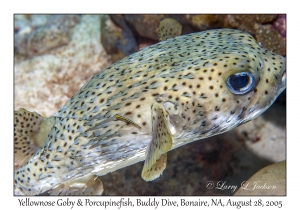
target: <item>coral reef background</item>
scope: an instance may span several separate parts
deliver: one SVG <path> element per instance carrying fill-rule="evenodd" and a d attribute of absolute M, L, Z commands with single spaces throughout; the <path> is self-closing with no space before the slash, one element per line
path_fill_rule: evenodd
<path fill-rule="evenodd" d="M 15 80 L 15 110 L 22 108 L 40 113 L 45 117 L 51 116 L 94 75 L 110 64 L 146 46 L 158 42 L 157 29 L 160 21 L 168 17 L 174 18 L 183 26 L 182 30 L 184 34 L 215 28 L 236 28 L 251 33 L 263 47 L 285 56 L 286 52 L 286 18 L 285 14 L 273 15 L 175 15 L 167 15 L 15 15 L 14 27 L 15 39 Z M 100 177 L 104 185 L 104 195 L 233 195 L 232 190 L 206 189 L 206 182 L 211 181 L 216 182 L 224 181 L 228 184 L 240 186 L 241 182 L 246 180 L 257 171 L 267 165 L 286 159 L 286 128 L 285 91 L 270 109 L 257 119 L 224 134 L 191 143 L 170 152 L 167 167 L 162 176 L 153 182 L 145 182 L 140 176 L 143 166 L 142 162 Z"/>
<path fill-rule="evenodd" d="M 35 111 L 46 117 L 53 115 L 90 78 L 110 63 L 100 41 L 100 22 L 101 16 L 97 15 L 84 15 L 80 16 L 76 15 L 31 15 L 29 16 L 21 15 L 15 17 L 15 109 L 21 108 L 25 108 L 30 111 Z M 51 24 L 52 19 L 57 20 Z M 43 46 L 41 49 L 37 46 Z M 32 37 L 36 37 L 34 41 Z"/>

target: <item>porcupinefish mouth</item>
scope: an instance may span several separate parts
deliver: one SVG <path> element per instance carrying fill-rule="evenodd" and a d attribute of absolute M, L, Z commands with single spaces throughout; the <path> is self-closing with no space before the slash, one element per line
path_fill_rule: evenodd
<path fill-rule="evenodd" d="M 286 69 L 282 72 L 281 79 L 281 84 L 279 85 L 278 96 L 286 89 Z M 275 97 L 274 101 L 276 99 Z"/>
<path fill-rule="evenodd" d="M 282 78 L 282 82 L 284 85 L 285 88 L 286 84 L 286 70 L 284 70 L 281 77 Z"/>

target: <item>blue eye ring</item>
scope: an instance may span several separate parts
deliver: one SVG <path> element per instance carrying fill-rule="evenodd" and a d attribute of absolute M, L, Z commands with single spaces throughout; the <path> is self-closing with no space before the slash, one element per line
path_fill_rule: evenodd
<path fill-rule="evenodd" d="M 255 79 L 253 75 L 249 72 L 240 72 L 230 75 L 227 79 L 227 80 L 226 84 L 228 88 L 233 94 L 240 95 L 245 94 L 251 91 L 255 86 Z"/>

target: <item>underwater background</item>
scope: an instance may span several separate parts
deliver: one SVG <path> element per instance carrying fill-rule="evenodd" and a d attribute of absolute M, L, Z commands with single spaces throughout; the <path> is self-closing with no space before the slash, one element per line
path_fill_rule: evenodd
<path fill-rule="evenodd" d="M 46 117 L 51 116 L 95 74 L 116 61 L 139 50 L 144 47 L 158 42 L 158 26 L 160 21 L 168 17 L 176 19 L 182 26 L 182 34 L 186 34 L 216 28 L 233 28 L 249 32 L 265 48 L 286 57 L 286 15 L 282 14 L 254 15 L 214 15 L 210 14 L 200 15 L 149 15 L 105 15 L 14 15 L 14 30 L 15 68 L 14 72 L 15 94 L 15 109 L 24 108 L 30 111 L 35 111 Z M 286 156 L 286 95 L 285 90 L 270 108 L 260 117 L 224 134 L 194 142 L 168 152 L 168 166 L 161 177 L 151 182 L 145 182 L 141 177 L 143 162 L 121 169 L 101 177 L 104 187 L 104 195 L 233 195 L 232 190 L 207 189 L 206 184 L 210 181 L 215 183 L 224 182 L 228 185 L 235 185 L 239 186 L 256 172 L 269 164 L 285 160 Z"/>

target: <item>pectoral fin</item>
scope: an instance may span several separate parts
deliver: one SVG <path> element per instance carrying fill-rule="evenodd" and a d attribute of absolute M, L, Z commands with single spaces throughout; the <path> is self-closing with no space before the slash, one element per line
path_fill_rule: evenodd
<path fill-rule="evenodd" d="M 50 196 L 51 195 L 62 195 L 79 196 L 98 195 L 102 195 L 103 191 L 104 191 L 103 184 L 101 180 L 98 176 L 94 175 L 88 175 L 81 178 L 73 180 L 65 181 L 67 182 L 62 183 L 53 189 L 49 191 Z"/>
<path fill-rule="evenodd" d="M 160 176 L 160 175 L 166 167 L 167 155 L 166 153 L 172 148 L 172 137 L 168 128 L 166 118 L 166 114 L 163 108 L 161 108 L 158 104 L 154 104 L 151 108 L 152 116 L 152 139 L 149 144 L 146 153 L 146 157 L 142 173 L 142 178 L 146 181 L 150 181 L 155 179 Z"/>
<path fill-rule="evenodd" d="M 44 118 L 39 114 L 35 112 L 31 112 L 21 108 L 14 113 L 14 167 L 15 169 L 22 165 L 37 151 L 40 146 L 44 145 L 46 138 L 52 127 L 54 122 L 54 118 Z"/>

